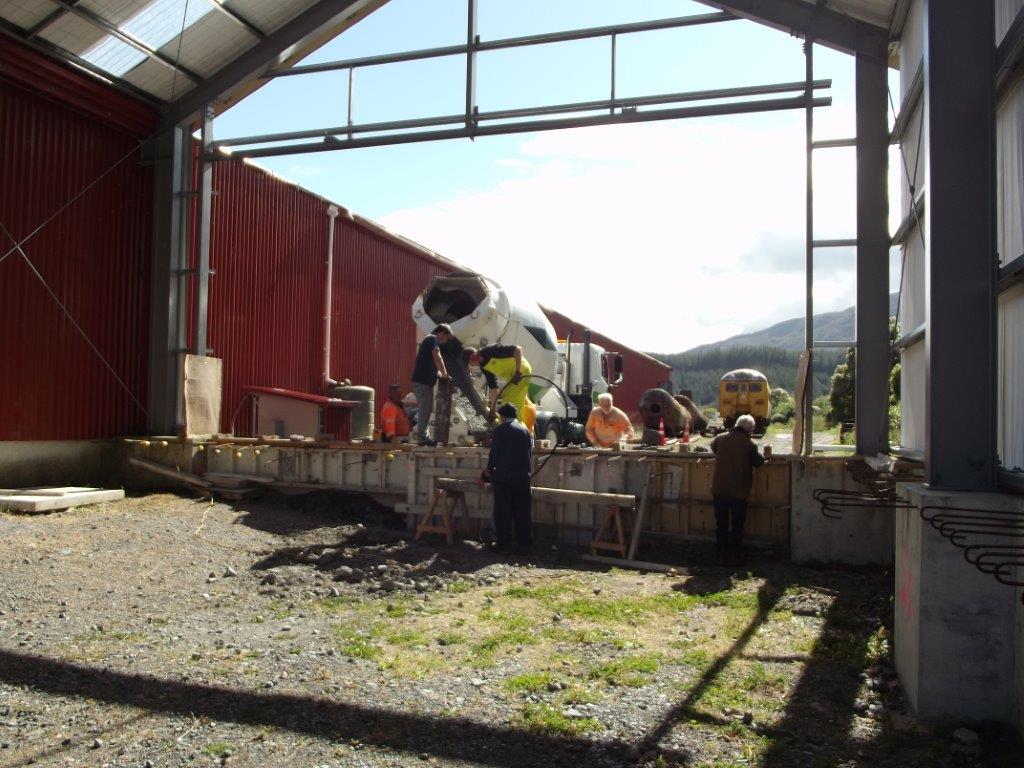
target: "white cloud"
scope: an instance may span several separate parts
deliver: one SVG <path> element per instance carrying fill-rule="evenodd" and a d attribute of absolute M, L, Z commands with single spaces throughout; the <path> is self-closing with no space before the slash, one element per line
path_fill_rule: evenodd
<path fill-rule="evenodd" d="M 804 144 L 801 114 L 787 114 L 760 121 L 753 117 L 607 127 L 533 135 L 521 144 L 519 156 L 498 161 L 518 173 L 489 191 L 457 196 L 434 205 L 398 211 L 381 218 L 384 225 L 498 280 L 516 295 L 546 304 L 638 349 L 675 352 L 804 313 Z M 852 160 L 823 164 L 816 178 L 818 236 L 836 236 L 853 225 L 855 178 Z M 848 271 L 829 269 L 816 276 L 815 291 L 819 312 L 853 304 L 854 282 Z"/>

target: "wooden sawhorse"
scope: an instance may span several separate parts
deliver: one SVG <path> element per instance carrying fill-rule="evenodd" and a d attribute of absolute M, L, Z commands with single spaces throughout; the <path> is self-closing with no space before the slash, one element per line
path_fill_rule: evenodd
<path fill-rule="evenodd" d="M 461 505 L 466 528 L 468 531 L 470 516 L 464 492 L 457 490 L 442 488 L 435 491 L 433 499 L 429 508 L 416 528 L 416 532 L 413 540 L 418 541 L 425 533 L 436 533 L 445 535 L 448 545 L 453 544 L 455 530 L 454 521 L 454 515 L 457 509 Z M 439 514 L 441 519 L 439 523 L 435 523 L 434 519 Z M 440 512 L 437 508 L 440 503 Z"/>

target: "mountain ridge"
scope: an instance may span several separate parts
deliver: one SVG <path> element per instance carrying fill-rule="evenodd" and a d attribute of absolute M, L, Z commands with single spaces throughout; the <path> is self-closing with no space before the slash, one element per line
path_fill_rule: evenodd
<path fill-rule="evenodd" d="M 804 347 L 804 317 L 800 317 L 781 321 L 761 330 L 735 335 L 719 342 L 710 342 L 685 350 L 684 353 L 697 353 L 715 349 L 726 349 L 740 347 L 759 347 L 764 346 L 792 351 L 802 351 Z M 814 315 L 815 338 L 820 341 L 849 341 L 855 338 L 855 306 L 846 309 Z M 889 314 L 894 316 L 898 299 L 898 293 L 891 293 L 889 304 Z"/>

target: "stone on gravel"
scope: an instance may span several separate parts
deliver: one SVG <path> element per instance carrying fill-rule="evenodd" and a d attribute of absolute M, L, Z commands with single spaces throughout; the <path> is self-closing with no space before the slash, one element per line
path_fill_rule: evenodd
<path fill-rule="evenodd" d="M 90 745 L 90 749 L 99 749 L 104 746 L 104 742 L 99 738 L 95 738 Z"/>
<path fill-rule="evenodd" d="M 979 737 L 973 730 L 962 727 L 955 730 L 952 735 L 954 740 L 960 744 L 967 745 L 973 745 L 979 742 Z"/>
<path fill-rule="evenodd" d="M 224 569 L 223 577 L 227 578 L 232 577 L 237 577 L 238 573 L 233 567 L 229 565 Z"/>

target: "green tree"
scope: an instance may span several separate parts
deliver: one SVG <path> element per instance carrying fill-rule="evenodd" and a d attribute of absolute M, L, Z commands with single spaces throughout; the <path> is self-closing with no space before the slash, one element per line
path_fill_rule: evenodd
<path fill-rule="evenodd" d="M 830 412 L 828 418 L 830 424 L 855 421 L 856 363 L 856 349 L 850 346 L 846 351 L 843 362 L 837 365 L 832 375 L 829 396 Z M 900 375 L 899 353 L 894 349 L 894 345 L 899 336 L 898 324 L 895 318 L 890 318 L 889 329 L 890 369 L 889 378 L 889 404 L 898 404 Z"/>

